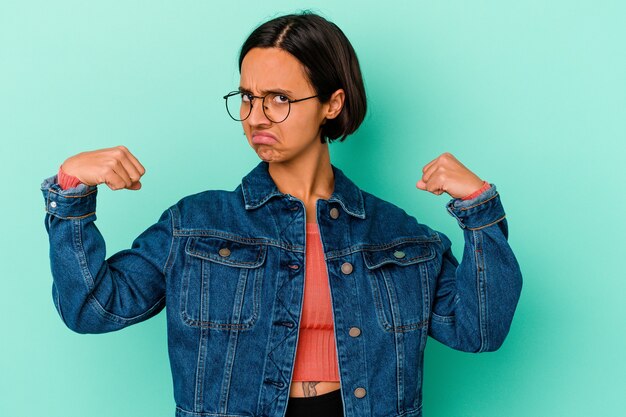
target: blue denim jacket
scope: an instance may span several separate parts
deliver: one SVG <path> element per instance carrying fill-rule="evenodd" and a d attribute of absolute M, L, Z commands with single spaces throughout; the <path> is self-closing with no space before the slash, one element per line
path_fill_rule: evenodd
<path fill-rule="evenodd" d="M 164 212 L 159 220 L 134 240 L 132 247 L 105 258 L 105 243 L 94 222 L 97 188 L 83 185 L 63 191 L 52 176 L 41 184 L 46 206 L 45 225 L 49 235 L 53 301 L 60 317 L 71 330 L 81 333 L 98 333 L 114 331 L 148 319 L 166 307 L 169 349 L 177 417 L 283 416 L 286 410 L 297 343 L 305 274 L 305 207 L 301 201 L 278 190 L 269 173 L 267 162 L 260 162 L 234 191 L 206 191 L 184 198 Z M 408 215 L 404 210 L 361 190 L 333 165 L 336 186 L 330 199 L 316 201 L 317 219 L 328 272 L 344 413 L 345 417 L 400 416 L 421 416 L 423 355 L 428 335 L 455 349 L 472 352 L 494 351 L 502 344 L 509 329 L 521 289 L 522 279 L 519 266 L 507 241 L 507 220 L 495 186 L 472 200 L 451 199 L 446 207 L 464 232 L 465 247 L 460 265 L 451 252 L 451 240 Z"/>

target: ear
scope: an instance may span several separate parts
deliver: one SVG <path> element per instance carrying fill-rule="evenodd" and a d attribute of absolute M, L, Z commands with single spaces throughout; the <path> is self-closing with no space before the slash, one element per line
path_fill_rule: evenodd
<path fill-rule="evenodd" d="M 345 100 L 345 93 L 343 89 L 338 89 L 331 95 L 327 104 L 327 109 L 325 115 L 325 119 L 333 119 L 337 117 L 341 111 L 343 107 Z"/>

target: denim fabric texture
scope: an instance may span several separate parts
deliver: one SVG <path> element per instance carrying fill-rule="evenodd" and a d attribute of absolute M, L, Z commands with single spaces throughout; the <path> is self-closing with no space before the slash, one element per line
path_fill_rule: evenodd
<path fill-rule="evenodd" d="M 283 416 L 286 410 L 297 343 L 305 274 L 305 206 L 300 200 L 279 191 L 268 172 L 268 163 L 260 162 L 234 191 L 209 190 L 183 198 L 168 209 L 126 249 L 106 258 L 105 243 L 95 224 L 97 187 L 83 185 L 63 191 L 52 176 L 41 184 L 46 206 L 45 225 L 49 235 L 53 302 L 64 324 L 77 333 L 111 332 L 142 321 L 166 310 L 169 352 L 177 417 Z M 329 277 L 344 416 L 348 417 L 391 416 L 421 416 L 423 355 L 428 336 L 460 351 L 481 352 L 498 350 L 507 335 L 521 291 L 522 281 L 520 267 L 507 241 L 508 231 L 504 210 L 495 185 L 472 200 L 451 199 L 445 207 L 458 222 L 466 242 L 460 264 L 451 251 L 451 243 L 447 236 L 426 226 L 396 206 L 358 188 L 334 165 L 335 187 L 330 199 L 316 201 L 317 220 Z"/>

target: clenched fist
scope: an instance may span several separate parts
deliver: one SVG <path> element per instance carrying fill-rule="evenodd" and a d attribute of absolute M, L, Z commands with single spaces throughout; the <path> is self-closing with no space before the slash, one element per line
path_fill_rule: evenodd
<path fill-rule="evenodd" d="M 145 169 L 142 165 L 130 152 L 126 147 L 122 146 L 115 147 L 80 153 L 69 158 L 62 164 L 61 169 L 67 174 L 78 178 L 83 184 L 90 185 L 106 184 L 112 190 L 124 189 L 137 190 L 141 188 L 140 178 L 145 174 Z"/>
<path fill-rule="evenodd" d="M 462 198 L 481 188 L 484 182 L 481 179 L 467 168 L 450 153 L 445 152 L 424 166 L 422 170 L 423 174 L 422 178 L 416 184 L 417 188 L 439 195 L 445 192 L 454 198 Z"/>

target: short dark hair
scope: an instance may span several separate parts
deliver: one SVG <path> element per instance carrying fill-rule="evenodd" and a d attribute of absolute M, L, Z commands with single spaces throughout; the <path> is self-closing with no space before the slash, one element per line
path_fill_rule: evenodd
<path fill-rule="evenodd" d="M 336 90 L 341 89 L 345 91 L 344 107 L 336 118 L 328 120 L 322 125 L 321 138 L 322 142 L 336 140 L 343 141 L 350 134 L 356 131 L 364 119 L 367 110 L 366 95 L 358 59 L 350 42 L 338 26 L 322 17 L 309 11 L 304 11 L 297 14 L 291 14 L 278 17 L 263 23 L 252 32 L 242 46 L 239 58 L 239 72 L 245 56 L 252 48 L 279 48 L 289 53 L 301 62 L 310 81 L 322 103 L 327 102 Z"/>

